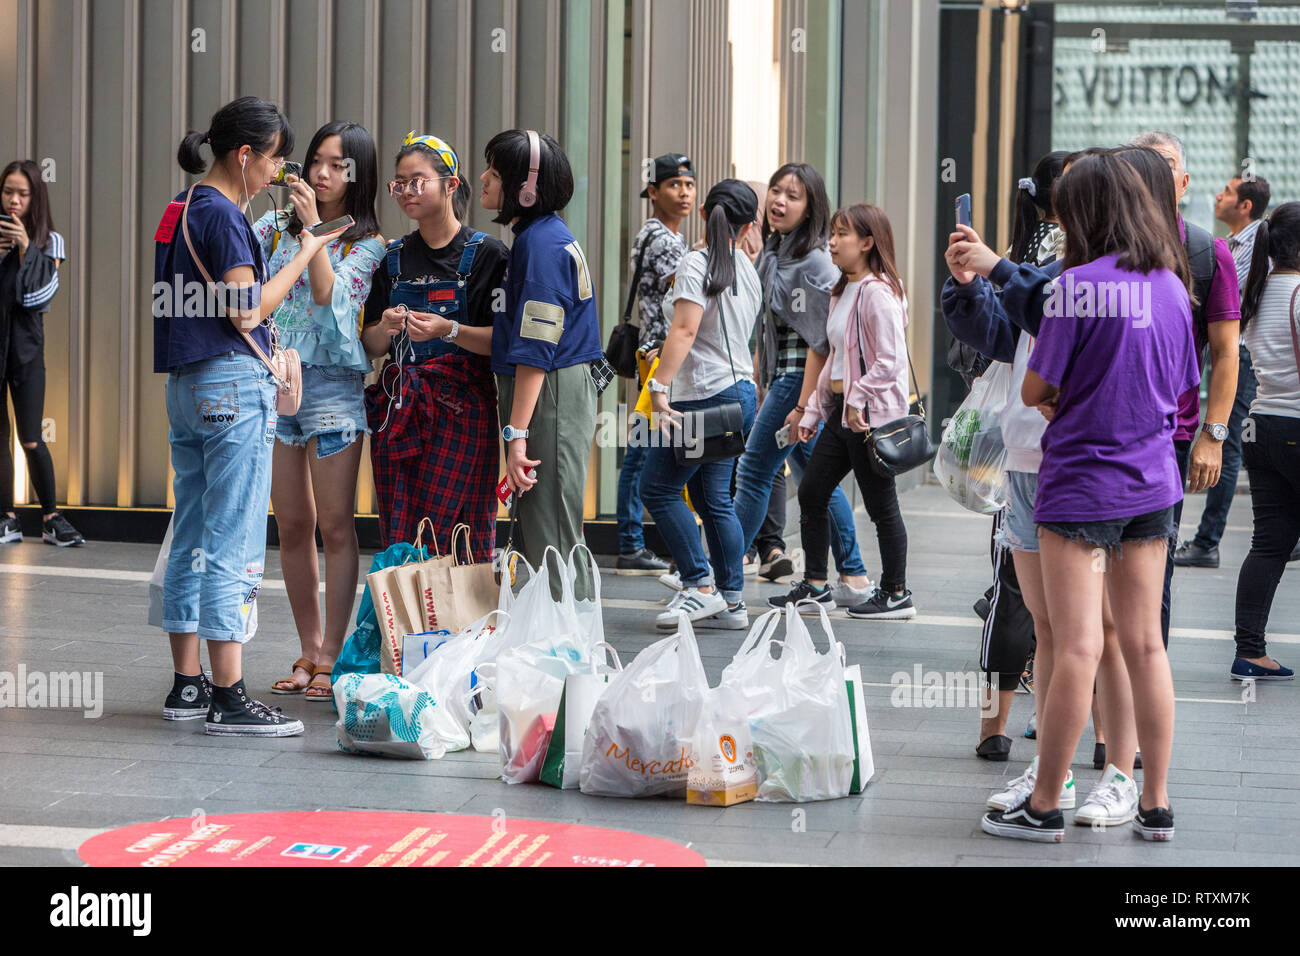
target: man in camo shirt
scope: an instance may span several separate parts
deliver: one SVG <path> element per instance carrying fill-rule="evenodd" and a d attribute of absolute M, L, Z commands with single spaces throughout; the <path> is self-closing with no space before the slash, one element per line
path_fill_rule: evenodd
<path fill-rule="evenodd" d="M 653 178 L 640 195 L 652 202 L 652 216 L 644 222 L 632 243 L 631 267 L 639 305 L 640 328 L 639 346 L 643 351 L 658 348 L 668 334 L 669 323 L 664 314 L 663 301 L 688 246 L 680 232 L 681 224 L 691 212 L 695 201 L 696 184 L 691 160 L 682 153 L 667 153 L 654 160 Z M 642 523 L 643 509 L 639 492 L 640 476 L 646 453 L 644 446 L 629 443 L 620 474 L 617 511 L 620 554 L 616 562 L 616 573 L 622 575 L 663 574 L 670 566 L 645 546 Z"/>

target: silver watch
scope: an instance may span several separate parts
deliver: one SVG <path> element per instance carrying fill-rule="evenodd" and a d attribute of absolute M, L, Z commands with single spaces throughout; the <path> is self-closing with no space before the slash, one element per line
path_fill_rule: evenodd
<path fill-rule="evenodd" d="M 451 319 L 451 330 L 441 338 L 444 341 L 450 343 L 454 342 L 458 335 L 460 330 L 460 325 L 457 320 Z"/>
<path fill-rule="evenodd" d="M 1220 442 L 1225 441 L 1229 433 L 1228 427 L 1224 424 L 1207 422 L 1202 425 L 1202 430 L 1207 433 L 1214 440 Z"/>
<path fill-rule="evenodd" d="M 663 393 L 667 394 L 671 388 L 667 385 L 662 384 L 652 377 L 647 380 L 646 387 L 652 392 Z"/>

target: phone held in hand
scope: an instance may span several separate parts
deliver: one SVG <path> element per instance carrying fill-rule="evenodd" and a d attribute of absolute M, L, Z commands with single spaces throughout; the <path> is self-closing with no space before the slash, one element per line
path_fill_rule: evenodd
<path fill-rule="evenodd" d="M 6 213 L 0 213 L 0 221 L 6 222 L 12 224 L 16 223 L 13 217 Z"/>
<path fill-rule="evenodd" d="M 349 215 L 345 215 L 336 219 L 326 223 L 322 223 L 309 229 L 312 235 L 317 236 L 327 235 L 341 229 L 347 228 L 354 224 L 354 219 Z"/>
<path fill-rule="evenodd" d="M 956 211 L 956 223 L 960 225 L 971 227 L 971 195 L 967 193 L 957 197 L 955 205 Z"/>
<path fill-rule="evenodd" d="M 513 493 L 510 488 L 507 477 L 503 477 L 496 488 L 496 493 L 498 498 L 502 505 L 508 509 L 512 506 L 513 498 Z M 537 472 L 536 467 L 530 467 L 526 473 L 530 479 L 535 479 Z"/>
<path fill-rule="evenodd" d="M 777 447 L 782 448 L 786 447 L 792 443 L 791 428 L 791 424 L 788 422 L 775 432 L 774 437 Z"/>
<path fill-rule="evenodd" d="M 286 161 L 271 182 L 271 186 L 288 187 L 292 185 L 288 179 L 289 175 L 300 179 L 302 178 L 303 166 L 298 162 Z"/>

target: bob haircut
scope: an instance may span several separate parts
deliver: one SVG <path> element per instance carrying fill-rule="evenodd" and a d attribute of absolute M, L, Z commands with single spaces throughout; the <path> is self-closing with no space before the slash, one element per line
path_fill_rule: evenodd
<path fill-rule="evenodd" d="M 49 241 L 50 235 L 55 231 L 51 215 L 47 188 L 38 165 L 31 159 L 11 161 L 0 173 L 0 185 L 13 173 L 19 173 L 27 178 L 29 189 L 29 198 L 27 211 L 23 218 L 23 226 L 28 234 L 31 245 L 38 249 L 44 250 Z"/>
<path fill-rule="evenodd" d="M 313 159 L 325 139 L 336 135 L 340 137 L 343 159 L 352 161 L 355 172 L 355 178 L 346 184 L 344 197 L 344 211 L 354 219 L 354 223 L 340 238 L 346 243 L 379 233 L 379 226 L 375 207 L 378 184 L 377 151 L 373 138 L 363 126 L 352 122 L 336 121 L 322 126 L 312 137 L 304 158 L 304 175 L 308 173 Z M 304 226 L 295 209 L 290 218 L 288 232 L 297 238 Z"/>
<path fill-rule="evenodd" d="M 518 201 L 519 192 L 528 178 L 530 154 L 527 132 L 521 129 L 511 129 L 496 134 L 486 145 L 484 155 L 486 161 L 500 176 L 502 183 L 502 207 L 493 221 L 500 224 L 508 224 L 518 217 L 523 222 L 559 211 L 566 207 L 574 192 L 574 179 L 568 158 L 557 142 L 547 134 L 539 132 L 540 148 L 536 203 L 530 207 L 521 206 Z"/>

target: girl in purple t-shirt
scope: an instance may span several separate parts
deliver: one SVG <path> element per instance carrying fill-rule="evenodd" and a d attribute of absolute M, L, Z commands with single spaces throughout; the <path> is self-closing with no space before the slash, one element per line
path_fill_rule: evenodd
<path fill-rule="evenodd" d="M 1059 179 L 1054 200 L 1066 238 L 1062 272 L 1045 307 L 1045 319 L 1021 389 L 1025 405 L 1038 406 L 1051 421 L 1044 435 L 1035 510 L 1048 611 L 1057 646 L 1053 677 L 1040 732 L 1040 765 L 1035 791 L 1022 805 L 985 816 L 982 828 L 997 835 L 1059 843 L 1065 830 L 1057 801 L 1088 714 L 1102 647 L 1101 597 L 1106 587 L 1132 688 L 1146 782 L 1133 825 L 1146 840 L 1172 840 L 1173 826 L 1166 786 L 1173 727 L 1173 684 L 1161 636 L 1160 611 L 1165 559 L 1173 529 L 1171 508 L 1183 495 L 1172 440 L 1180 395 L 1199 381 L 1190 318 L 1186 261 L 1170 231 L 1150 227 L 1164 220 L 1133 166 L 1116 155 L 1083 156 Z"/>

